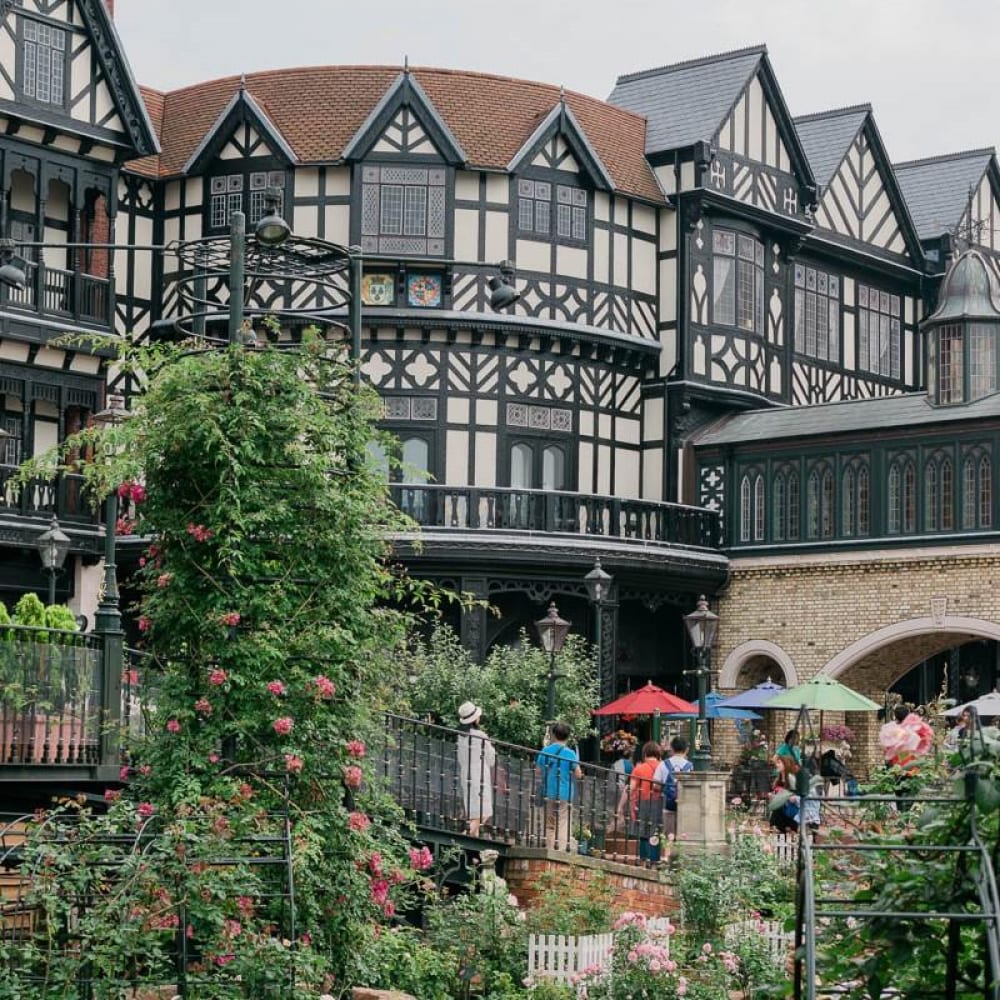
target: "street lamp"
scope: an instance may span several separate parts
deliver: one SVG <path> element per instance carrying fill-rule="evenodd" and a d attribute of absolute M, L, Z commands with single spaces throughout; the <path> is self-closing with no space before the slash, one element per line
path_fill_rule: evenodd
<path fill-rule="evenodd" d="M 604 664 L 603 638 L 602 630 L 603 622 L 603 604 L 609 593 L 613 579 L 612 575 L 602 569 L 600 558 L 596 556 L 593 568 L 585 575 L 584 580 L 590 601 L 596 607 L 595 632 L 595 642 L 597 650 L 597 662 L 599 683 L 601 687 L 602 702 L 614 697 L 615 680 L 614 675 L 614 657 L 612 649 L 612 661 L 609 665 Z"/>
<path fill-rule="evenodd" d="M 698 665 L 694 671 L 688 671 L 697 675 L 698 687 L 698 714 L 695 744 L 692 757 L 695 770 L 705 771 L 711 768 L 711 748 L 707 720 L 707 708 L 706 701 L 710 676 L 710 659 L 711 649 L 717 630 L 719 618 L 709 610 L 705 596 L 701 595 L 695 610 L 684 617 Z"/>
<path fill-rule="evenodd" d="M 549 669 L 547 675 L 547 697 L 546 742 L 549 742 L 551 727 L 555 720 L 555 685 L 560 676 L 555 671 L 555 658 L 557 653 L 561 651 L 572 623 L 561 618 L 554 601 L 549 604 L 547 615 L 534 623 L 543 649 L 549 653 Z"/>
<path fill-rule="evenodd" d="M 72 541 L 65 533 L 61 531 L 57 517 L 53 516 L 49 529 L 42 533 L 38 538 L 36 544 L 41 560 L 43 568 L 49 575 L 49 583 L 48 602 L 49 606 L 55 605 L 56 596 L 56 576 L 63 567 Z"/>

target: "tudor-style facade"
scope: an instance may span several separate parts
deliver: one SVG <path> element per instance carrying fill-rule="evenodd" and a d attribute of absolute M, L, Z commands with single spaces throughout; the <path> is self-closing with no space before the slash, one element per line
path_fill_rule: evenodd
<path fill-rule="evenodd" d="M 104 403 L 104 362 L 101 352 L 60 341 L 67 333 L 109 334 L 114 328 L 120 282 L 113 255 L 104 247 L 61 247 L 65 244 L 107 244 L 118 214 L 118 177 L 124 161 L 158 151 L 157 140 L 105 6 L 97 0 L 19 0 L 0 4 L 0 237 L 13 241 L 11 261 L 28 279 L 22 289 L 0 285 L 0 422 L 7 435 L 0 444 L 0 599 L 10 608 L 24 591 L 48 589 L 34 544 L 55 514 L 71 540 L 70 556 L 57 583 L 57 595 L 90 616 L 96 603 L 101 530 L 75 476 L 19 490 L 10 480 L 19 461 L 47 449 L 83 426 Z"/>

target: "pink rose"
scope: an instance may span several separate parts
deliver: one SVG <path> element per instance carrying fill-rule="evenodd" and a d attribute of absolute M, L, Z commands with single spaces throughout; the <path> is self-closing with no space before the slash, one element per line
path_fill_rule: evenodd
<path fill-rule="evenodd" d="M 273 680 L 267 683 L 267 689 L 272 695 L 279 696 L 284 696 L 286 693 L 285 685 L 279 680 Z"/>
<path fill-rule="evenodd" d="M 366 746 L 363 741 L 356 739 L 352 739 L 345 745 L 350 756 L 356 758 L 363 758 L 366 753 Z"/>
<path fill-rule="evenodd" d="M 142 484 L 136 483 L 131 484 L 130 497 L 133 503 L 140 504 L 145 501 L 147 494 L 145 487 Z"/>
<path fill-rule="evenodd" d="M 372 878 L 370 885 L 370 892 L 372 900 L 375 904 L 381 906 L 385 902 L 388 897 L 389 889 L 389 884 L 387 880 L 383 878 Z"/>
<path fill-rule="evenodd" d="M 344 784 L 349 788 L 356 789 L 361 786 L 363 778 L 363 773 L 360 767 L 354 765 L 350 765 L 344 768 L 343 775 Z"/>
<path fill-rule="evenodd" d="M 166 723 L 166 730 L 171 733 L 175 734 L 181 731 L 181 725 L 177 719 L 173 718 Z"/>
<path fill-rule="evenodd" d="M 412 867 L 417 871 L 425 871 L 433 866 L 433 856 L 430 850 L 426 846 L 419 848 L 411 848 L 409 851 L 409 859 Z"/>
<path fill-rule="evenodd" d="M 914 753 L 919 756 L 925 754 L 933 745 L 934 736 L 932 727 L 919 715 L 911 712 L 905 717 L 900 725 L 917 735 L 917 743 Z"/>
<path fill-rule="evenodd" d="M 159 575 L 157 579 L 157 588 L 164 588 L 171 582 L 173 574 L 168 572 L 166 572 Z"/>
<path fill-rule="evenodd" d="M 117 494 L 120 499 L 125 499 L 129 497 L 131 492 L 131 484 L 126 481 L 117 487 Z"/>
<path fill-rule="evenodd" d="M 335 686 L 333 682 L 324 675 L 320 675 L 315 678 L 313 682 L 316 688 L 319 697 L 327 700 L 332 699 L 335 693 Z"/>
<path fill-rule="evenodd" d="M 205 698 L 199 698 L 194 704 L 195 711 L 206 716 L 211 715 L 213 709 L 211 703 Z"/>
<path fill-rule="evenodd" d="M 121 791 L 119 790 L 109 788 L 105 790 L 104 797 L 105 801 L 109 803 L 116 801 L 121 798 Z"/>
<path fill-rule="evenodd" d="M 354 832 L 365 832 L 371 824 L 369 817 L 361 812 L 354 811 L 349 814 L 348 821 L 349 829 Z"/>
<path fill-rule="evenodd" d="M 883 749 L 885 760 L 890 761 L 908 754 L 914 754 L 920 742 L 920 737 L 916 731 L 895 722 L 889 722 L 882 726 L 879 733 L 879 742 Z"/>
<path fill-rule="evenodd" d="M 150 631 L 152 627 L 152 620 L 147 616 L 144 615 L 139 617 L 138 622 L 138 627 L 140 632 L 146 633 Z"/>
<path fill-rule="evenodd" d="M 139 815 L 143 818 L 148 818 L 154 815 L 156 808 L 152 803 L 146 802 L 141 802 L 138 808 Z"/>
<path fill-rule="evenodd" d="M 120 781 L 125 782 L 129 781 L 130 769 L 128 766 L 122 766 L 120 769 Z"/>
<path fill-rule="evenodd" d="M 293 754 L 288 753 L 284 755 L 286 770 L 291 773 L 298 773 L 302 771 L 304 764 L 304 762 L 302 758 Z"/>
<path fill-rule="evenodd" d="M 220 620 L 223 625 L 230 627 L 234 627 L 239 625 L 241 618 L 240 612 L 229 612 L 221 616 Z"/>
<path fill-rule="evenodd" d="M 214 668 L 209 675 L 209 683 L 215 686 L 219 686 L 225 683 L 227 679 L 227 675 L 226 671 L 220 668 Z"/>
<path fill-rule="evenodd" d="M 220 757 L 218 753 L 213 752 L 208 755 L 208 759 L 210 763 L 215 764 L 219 763 Z"/>
<path fill-rule="evenodd" d="M 277 719 L 272 723 L 272 727 L 278 735 L 285 736 L 291 732 L 293 727 L 293 719 L 290 717 L 282 717 Z"/>

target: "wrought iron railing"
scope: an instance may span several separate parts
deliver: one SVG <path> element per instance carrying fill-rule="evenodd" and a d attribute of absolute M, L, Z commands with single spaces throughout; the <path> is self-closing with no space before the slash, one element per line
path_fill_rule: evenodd
<path fill-rule="evenodd" d="M 103 682 L 101 641 L 97 636 L 47 628 L 5 625 L 0 627 L 0 775 L 4 765 L 95 765 L 100 763 Z"/>
<path fill-rule="evenodd" d="M 61 522 L 97 523 L 98 513 L 92 509 L 84 495 L 84 477 L 78 474 L 60 473 L 50 480 L 38 479 L 22 484 L 18 479 L 19 466 L 10 464 L 0 464 L 0 511 L 16 513 L 24 516 L 37 515 L 56 515 Z"/>
<path fill-rule="evenodd" d="M 422 527 L 442 529 L 527 531 L 597 536 L 664 545 L 682 545 L 718 549 L 722 543 L 720 518 L 717 512 L 688 505 L 570 492 L 429 484 L 392 484 L 390 491 L 396 505 Z"/>
<path fill-rule="evenodd" d="M 422 831 L 473 837 L 496 843 L 595 855 L 628 864 L 652 863 L 659 859 L 661 842 L 670 823 L 658 785 L 640 782 L 630 785 L 625 773 L 586 763 L 575 765 L 539 755 L 539 750 L 499 742 L 413 719 L 388 714 L 386 718 L 386 743 L 380 758 L 380 772 L 386 789 Z"/>
<path fill-rule="evenodd" d="M 90 325 L 112 328 L 114 324 L 114 289 L 111 279 L 41 263 L 28 261 L 23 264 L 27 281 L 22 289 L 15 289 L 0 284 L 0 306 L 5 304 L 21 309 L 64 317 L 70 317 Z"/>

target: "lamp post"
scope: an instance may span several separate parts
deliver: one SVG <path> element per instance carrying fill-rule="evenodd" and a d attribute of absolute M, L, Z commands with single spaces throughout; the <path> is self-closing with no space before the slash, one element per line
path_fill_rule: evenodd
<path fill-rule="evenodd" d="M 50 527 L 38 537 L 36 544 L 41 560 L 43 568 L 49 575 L 48 605 L 54 605 L 56 598 L 56 577 L 63 566 L 69 551 L 71 540 L 60 528 L 57 517 L 53 516 Z"/>
<path fill-rule="evenodd" d="M 551 728 L 555 720 L 555 685 L 560 676 L 555 671 L 555 658 L 562 648 L 572 623 L 560 618 L 555 602 L 551 602 L 546 616 L 534 623 L 543 649 L 549 654 L 549 668 L 546 677 L 547 685 L 546 743 L 550 742 Z"/>
<path fill-rule="evenodd" d="M 596 557 L 593 567 L 584 577 L 589 599 L 596 609 L 595 628 L 595 642 L 597 650 L 597 663 L 599 683 L 603 702 L 614 697 L 614 656 L 611 664 L 605 664 L 603 645 L 603 606 L 614 578 L 602 568 L 600 558 Z"/>
<path fill-rule="evenodd" d="M 696 610 L 683 617 L 696 655 L 697 668 L 689 673 L 696 674 L 698 685 L 698 714 L 696 736 L 692 759 L 695 770 L 706 771 L 711 768 L 711 748 L 706 714 L 707 708 L 706 701 L 710 676 L 710 659 L 711 649 L 717 630 L 719 618 L 709 610 L 705 595 L 700 595 Z"/>

